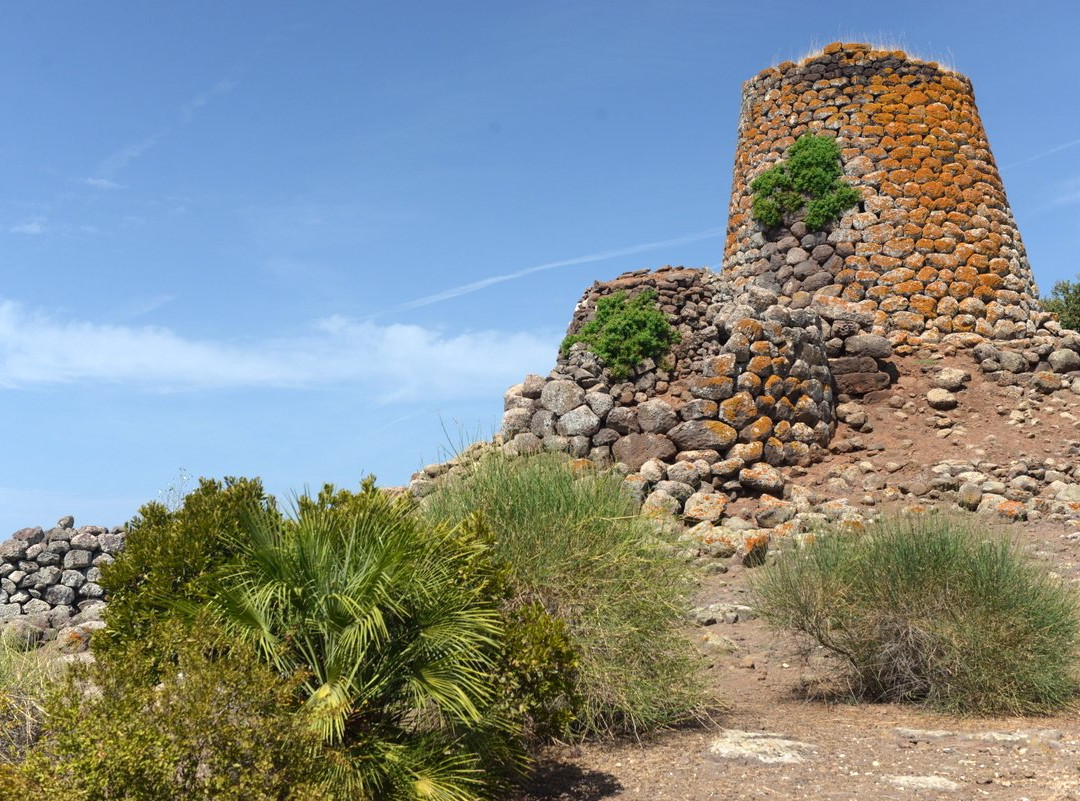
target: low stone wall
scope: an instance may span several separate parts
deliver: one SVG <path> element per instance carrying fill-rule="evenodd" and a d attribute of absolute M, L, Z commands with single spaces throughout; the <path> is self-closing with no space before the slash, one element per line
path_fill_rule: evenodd
<path fill-rule="evenodd" d="M 47 530 L 37 527 L 24 528 L 14 533 L 12 538 L 0 544 L 0 625 L 13 629 L 30 644 L 65 636 L 84 642 L 89 633 L 75 627 L 99 621 L 105 595 L 98 582 L 102 566 L 111 562 L 124 545 L 124 531 L 120 528 L 109 529 L 91 525 L 75 528 L 73 517 L 59 519 L 57 525 Z"/>

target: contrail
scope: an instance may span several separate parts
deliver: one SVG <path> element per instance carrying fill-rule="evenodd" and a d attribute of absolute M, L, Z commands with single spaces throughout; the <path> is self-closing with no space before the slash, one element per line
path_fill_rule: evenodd
<path fill-rule="evenodd" d="M 1076 139 L 1052 148 L 1045 151 L 1021 160 L 1003 166 L 1002 169 L 1008 169 L 1034 161 L 1075 146 L 1080 145 L 1080 139 Z"/>
<path fill-rule="evenodd" d="M 531 274 L 558 268 L 602 261 L 618 257 L 660 249 L 722 236 L 726 233 L 726 227 L 714 227 L 702 231 L 667 240 L 639 244 L 627 247 L 603 251 L 583 256 L 545 263 L 509 273 L 490 277 L 448 289 L 410 301 L 388 310 L 384 313 L 399 311 L 426 306 L 478 291 L 494 285 L 524 277 Z"/>

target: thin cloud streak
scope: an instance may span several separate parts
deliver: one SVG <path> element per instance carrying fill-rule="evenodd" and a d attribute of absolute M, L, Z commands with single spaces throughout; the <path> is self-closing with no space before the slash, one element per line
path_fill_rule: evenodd
<path fill-rule="evenodd" d="M 702 231 L 671 239 L 604 251 L 574 258 L 549 262 L 509 273 L 490 277 L 448 289 L 410 301 L 373 316 L 377 317 L 383 314 L 426 306 L 482 290 L 490 286 L 514 280 L 539 272 L 565 267 L 598 262 L 629 255 L 700 241 L 725 235 L 726 227 L 715 227 Z"/>
<path fill-rule="evenodd" d="M 165 133 L 159 133 L 121 148 L 103 159 L 98 166 L 96 178 L 102 178 L 111 182 L 111 176 L 123 169 L 155 147 Z"/>
<path fill-rule="evenodd" d="M 437 398 L 490 397 L 518 378 L 524 365 L 540 369 L 550 361 L 558 337 L 491 330 L 450 334 L 414 325 L 381 325 L 337 316 L 315 321 L 304 334 L 292 337 L 240 342 L 189 339 L 170 329 L 157 326 L 130 326 L 61 319 L 27 309 L 15 302 L 0 300 L 0 387 L 10 389 L 78 383 L 107 383 L 154 391 L 194 391 L 233 388 L 311 389 L 348 384 L 357 385 L 378 403 Z"/>
<path fill-rule="evenodd" d="M 182 107 L 180 114 L 181 120 L 186 123 L 191 121 L 197 111 L 206 106 L 216 97 L 226 94 L 231 91 L 238 85 L 236 81 L 231 79 L 224 79 L 217 82 L 211 89 L 196 96 Z"/>
<path fill-rule="evenodd" d="M 171 129 L 167 128 L 158 133 L 123 147 L 106 156 L 99 164 L 94 176 L 84 179 L 83 183 L 99 188 L 115 189 L 122 187 L 118 183 L 112 180 L 113 176 L 157 146 L 159 142 L 171 133 Z M 227 78 L 219 81 L 210 89 L 198 94 L 180 107 L 178 114 L 179 120 L 185 124 L 191 123 L 198 111 L 209 104 L 213 99 L 230 92 L 238 85 L 238 81 Z"/>
<path fill-rule="evenodd" d="M 47 218 L 39 215 L 23 221 L 10 227 L 9 231 L 12 233 L 28 235 L 42 235 L 47 229 Z"/>
<path fill-rule="evenodd" d="M 122 185 L 106 178 L 94 177 L 83 179 L 82 183 L 96 188 L 112 190 L 122 188 Z"/>
<path fill-rule="evenodd" d="M 1080 145 L 1080 139 L 1075 139 L 1070 141 L 1023 159 L 1003 166 L 1002 169 L 1009 169 L 1035 161 L 1073 147 Z"/>

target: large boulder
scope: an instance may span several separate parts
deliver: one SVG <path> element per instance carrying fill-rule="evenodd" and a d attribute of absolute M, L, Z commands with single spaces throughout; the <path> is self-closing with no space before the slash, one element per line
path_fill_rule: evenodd
<path fill-rule="evenodd" d="M 547 383 L 541 392 L 540 401 L 542 407 L 560 416 L 582 405 L 585 401 L 585 391 L 573 381 L 565 380 L 555 380 Z"/>
<path fill-rule="evenodd" d="M 722 422 L 715 420 L 690 420 L 682 423 L 669 430 L 668 435 L 681 451 L 712 449 L 721 452 L 727 449 L 737 439 L 737 433 L 734 428 Z"/>
<path fill-rule="evenodd" d="M 675 444 L 666 435 L 655 433 L 634 433 L 621 437 L 612 447 L 612 452 L 616 461 L 626 463 L 632 470 L 636 471 L 649 459 L 655 458 L 665 461 L 670 460 L 678 452 Z"/>

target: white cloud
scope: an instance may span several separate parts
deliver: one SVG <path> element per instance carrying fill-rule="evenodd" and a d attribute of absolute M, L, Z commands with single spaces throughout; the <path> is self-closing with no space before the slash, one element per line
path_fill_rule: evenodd
<path fill-rule="evenodd" d="M 39 215 L 27 219 L 20 223 L 13 225 L 9 230 L 13 233 L 32 235 L 39 235 L 45 233 L 47 226 L 47 218 Z"/>
<path fill-rule="evenodd" d="M 151 326 L 138 327 L 56 318 L 13 302 L 0 300 L 0 387 L 14 388 L 55 384 L 99 382 L 128 385 L 141 389 L 196 390 L 223 388 L 302 388 L 349 384 L 360 385 L 376 399 L 384 402 L 436 398 L 489 396 L 516 381 L 528 370 L 545 370 L 554 359 L 557 336 L 518 332 L 483 331 L 448 334 L 414 325 L 384 325 L 338 317 L 317 320 L 303 336 L 248 342 L 227 342 L 189 339 L 168 328 Z"/>

